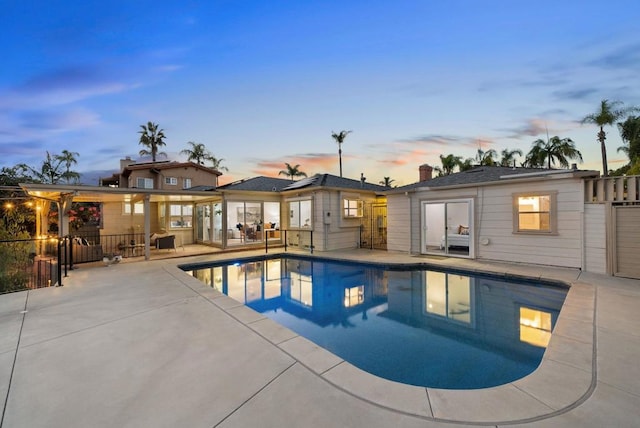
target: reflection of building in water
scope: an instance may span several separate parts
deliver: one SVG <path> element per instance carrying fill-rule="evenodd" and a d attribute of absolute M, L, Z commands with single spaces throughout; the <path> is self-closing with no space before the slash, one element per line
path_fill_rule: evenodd
<path fill-rule="evenodd" d="M 524 355 L 532 346 L 545 348 L 551 336 L 551 331 L 566 296 L 566 289 L 508 283 L 497 279 L 481 277 L 474 278 L 452 273 L 436 272 L 404 272 L 390 271 L 389 277 L 388 310 L 383 315 L 407 324 L 427 328 L 435 333 L 452 334 L 483 347 L 497 347 Z"/>
<path fill-rule="evenodd" d="M 367 309 L 385 302 L 387 290 L 387 273 L 382 270 L 353 265 L 334 263 L 315 263 L 311 260 L 275 259 L 234 265 L 213 267 L 194 271 L 193 275 L 206 284 L 260 312 L 283 310 L 298 317 L 307 319 L 321 326 L 345 322 L 351 314 L 363 312 L 364 318 Z"/>

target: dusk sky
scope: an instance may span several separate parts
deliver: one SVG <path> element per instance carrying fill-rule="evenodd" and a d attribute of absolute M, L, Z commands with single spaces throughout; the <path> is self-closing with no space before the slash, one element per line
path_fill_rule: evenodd
<path fill-rule="evenodd" d="M 287 161 L 307 173 L 339 173 L 338 148 L 331 136 L 332 131 L 351 130 L 343 146 L 343 176 L 359 179 L 361 173 L 375 184 L 388 175 L 399 185 L 417 182 L 419 164 L 440 165 L 439 154 L 473 157 L 478 149 L 520 149 L 526 153 L 535 139 L 556 135 L 573 139 L 585 158 L 579 168 L 600 170 L 601 162 L 595 126 L 578 123 L 585 115 L 595 112 L 601 99 L 618 100 L 627 105 L 640 105 L 640 2 L 636 1 L 416 1 L 274 1 L 4 1 L 0 15 L 0 35 L 3 63 L 0 72 L 0 167 L 41 164 L 46 152 L 59 153 L 64 149 L 80 153 L 75 171 L 117 170 L 120 157 L 137 158 L 140 125 L 152 120 L 165 130 L 168 156 L 178 161 L 189 140 L 203 144 L 230 169 L 221 178 L 221 183 L 259 175 L 276 176 Z M 622 166 L 628 160 L 615 150 L 622 144 L 617 128 L 609 127 L 607 143 L 610 169 Z"/>

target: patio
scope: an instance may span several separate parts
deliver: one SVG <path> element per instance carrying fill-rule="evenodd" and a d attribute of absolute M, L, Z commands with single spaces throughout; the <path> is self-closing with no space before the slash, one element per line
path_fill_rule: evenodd
<path fill-rule="evenodd" d="M 233 257 L 229 252 L 212 254 L 212 248 L 187 250 L 157 252 L 159 260 L 128 259 L 110 268 L 98 263 L 80 265 L 64 279 L 64 287 L 40 289 L 0 296 L 0 329 L 5 332 L 0 339 L 0 387 L 5 401 L 1 426 L 57 427 L 112 426 L 188 426 L 193 427 L 302 426 L 405 427 L 491 425 L 564 426 L 635 426 L 640 416 L 640 333 L 640 281 L 583 273 L 576 270 L 500 263 L 480 263 L 472 260 L 415 257 L 404 254 L 366 250 L 320 254 L 332 258 L 407 263 L 417 262 L 518 276 L 541 277 L 565 281 L 572 285 L 541 367 L 531 375 L 505 386 L 473 391 L 450 391 L 400 385 L 368 375 L 305 339 L 197 281 L 177 268 L 178 264 Z M 241 253 L 263 255 L 265 249 Z"/>

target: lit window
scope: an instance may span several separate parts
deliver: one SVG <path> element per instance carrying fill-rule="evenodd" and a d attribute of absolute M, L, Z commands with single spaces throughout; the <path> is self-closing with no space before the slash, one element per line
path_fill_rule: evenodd
<path fill-rule="evenodd" d="M 137 178 L 136 181 L 136 187 L 138 188 L 149 189 L 153 189 L 153 179 L 149 178 Z"/>
<path fill-rule="evenodd" d="M 360 286 L 351 287 L 345 289 L 344 306 L 346 308 L 355 306 L 363 303 L 364 299 L 364 286 L 362 285 Z"/>
<path fill-rule="evenodd" d="M 363 216 L 363 203 L 361 200 L 347 199 L 343 199 L 343 207 L 344 209 L 343 214 L 345 218 L 359 218 Z"/>
<path fill-rule="evenodd" d="M 177 185 L 177 178 L 175 177 L 165 177 L 165 184 L 170 185 Z"/>
<path fill-rule="evenodd" d="M 551 313 L 524 307 L 520 307 L 520 340 L 538 347 L 547 347 L 551 337 L 552 326 L 551 317 Z"/>
<path fill-rule="evenodd" d="M 124 214 L 131 214 L 133 211 L 133 214 L 139 215 L 144 214 L 144 207 L 143 202 L 129 203 L 131 202 L 125 202 L 123 205 L 123 210 Z"/>
<path fill-rule="evenodd" d="M 183 181 L 183 189 L 187 189 L 192 187 L 192 179 L 190 178 L 184 178 Z"/>
<path fill-rule="evenodd" d="M 193 209 L 192 205 L 170 204 L 170 228 L 192 228 Z"/>
<path fill-rule="evenodd" d="M 554 232 L 555 212 L 555 194 L 548 194 L 532 195 L 515 195 L 514 200 L 514 232 L 550 233 Z"/>

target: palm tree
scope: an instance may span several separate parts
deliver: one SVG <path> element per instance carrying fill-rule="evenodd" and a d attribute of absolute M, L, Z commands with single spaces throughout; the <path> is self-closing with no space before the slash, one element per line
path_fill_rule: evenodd
<path fill-rule="evenodd" d="M 515 166 L 515 155 L 521 156 L 524 154 L 523 153 L 520 149 L 510 150 L 506 148 L 501 151 L 501 155 L 500 166 L 504 166 L 507 167 L 511 166 Z"/>
<path fill-rule="evenodd" d="M 454 156 L 452 153 L 446 156 L 442 155 L 439 156 L 441 161 L 442 167 L 436 167 L 434 168 L 438 173 L 439 176 L 444 176 L 452 174 L 456 166 L 459 166 L 462 158 L 459 156 Z"/>
<path fill-rule="evenodd" d="M 635 163 L 640 157 L 640 116 L 629 116 L 625 121 L 617 124 L 622 140 L 625 145 L 618 148 L 618 152 L 623 151 L 628 157 L 631 164 Z"/>
<path fill-rule="evenodd" d="M 48 184 L 57 184 L 64 176 L 64 172 L 62 169 L 62 165 L 63 161 L 59 155 L 51 155 L 47 150 L 46 157 L 39 169 L 34 168 L 25 164 L 20 164 L 16 166 L 24 173 L 30 173 L 34 180 L 37 182 Z"/>
<path fill-rule="evenodd" d="M 228 172 L 230 170 L 225 166 L 221 165 L 224 160 L 223 157 L 219 159 L 212 155 L 209 159 L 210 160 L 212 164 L 212 168 L 216 170 L 221 171 L 223 170 Z"/>
<path fill-rule="evenodd" d="M 632 107 L 622 108 L 623 103 L 619 101 L 610 101 L 604 98 L 601 102 L 597 111 L 584 117 L 581 121 L 582 124 L 588 123 L 597 125 L 600 129 L 597 135 L 597 138 L 600 143 L 601 149 L 602 160 L 603 176 L 608 176 L 608 169 L 606 147 L 605 142 L 606 138 L 606 134 L 603 127 L 607 125 L 611 126 L 624 116 L 634 111 L 638 111 L 638 108 Z"/>
<path fill-rule="evenodd" d="M 73 164 L 77 164 L 76 156 L 79 156 L 79 153 L 75 152 L 71 152 L 67 150 L 62 150 L 62 155 L 54 155 L 57 159 L 64 163 L 65 167 L 65 171 L 62 176 L 69 184 L 73 178 L 74 183 L 78 181 L 80 177 L 80 174 L 70 169 Z"/>
<path fill-rule="evenodd" d="M 205 145 L 201 143 L 197 143 L 190 141 L 186 143 L 191 147 L 180 151 L 180 155 L 181 154 L 187 155 L 187 161 L 193 161 L 200 165 L 204 165 L 205 161 L 211 158 L 210 152 L 206 149 Z"/>
<path fill-rule="evenodd" d="M 384 186 L 387 187 L 392 187 L 392 183 L 396 180 L 389 178 L 391 177 L 384 177 L 383 180 L 379 181 L 379 184 Z"/>
<path fill-rule="evenodd" d="M 341 158 L 342 152 L 341 147 L 347 135 L 353 131 L 347 131 L 343 130 L 342 132 L 336 133 L 332 131 L 332 137 L 338 145 L 339 147 L 339 159 L 340 177 L 342 177 L 342 156 Z"/>
<path fill-rule="evenodd" d="M 497 156 L 497 152 L 493 149 L 491 149 L 484 151 L 480 148 L 478 148 L 476 156 L 476 160 L 480 166 L 493 166 L 497 163 L 494 158 Z"/>
<path fill-rule="evenodd" d="M 474 159 L 472 158 L 468 158 L 463 161 L 461 160 L 458 161 L 458 167 L 460 172 L 468 171 L 469 170 L 473 168 L 474 168 Z"/>
<path fill-rule="evenodd" d="M 583 161 L 581 153 L 577 150 L 573 141 L 569 138 L 560 139 L 557 135 L 546 141 L 539 139 L 533 142 L 532 148 L 526 158 L 525 164 L 530 167 L 543 167 L 546 161 L 548 170 L 557 162 L 562 168 L 569 168 L 569 160 L 576 159 L 580 162 Z"/>
<path fill-rule="evenodd" d="M 166 152 L 158 152 L 159 147 L 167 145 L 164 141 L 165 137 L 163 129 L 159 129 L 159 125 L 148 121 L 147 125 L 139 125 L 142 129 L 139 133 L 141 134 L 139 144 L 147 148 L 140 150 L 139 155 L 142 156 L 151 156 L 152 162 L 156 162 L 157 155 L 162 155 L 166 156 Z"/>
<path fill-rule="evenodd" d="M 288 163 L 285 162 L 286 168 L 286 170 L 283 170 L 279 171 L 279 175 L 284 175 L 290 177 L 293 181 L 294 177 L 307 177 L 306 173 L 299 170 L 300 165 L 298 164 L 294 166 L 292 166 Z"/>

